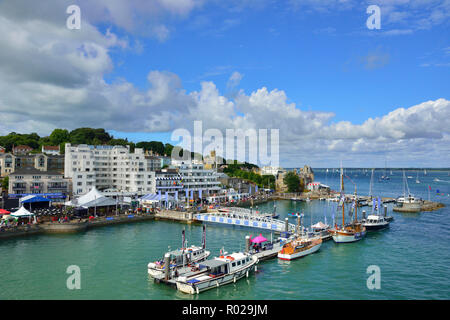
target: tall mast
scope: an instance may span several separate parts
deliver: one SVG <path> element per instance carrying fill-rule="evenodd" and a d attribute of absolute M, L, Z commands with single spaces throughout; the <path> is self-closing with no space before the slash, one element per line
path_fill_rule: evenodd
<path fill-rule="evenodd" d="M 357 222 L 357 208 L 358 204 L 357 197 L 357 192 L 356 183 L 355 185 L 355 222 Z"/>
<path fill-rule="evenodd" d="M 371 200 L 372 198 L 372 188 L 373 180 L 374 170 L 372 167 L 371 178 L 370 183 L 369 196 Z"/>
<path fill-rule="evenodd" d="M 342 203 L 342 227 L 344 228 L 345 224 L 345 220 L 344 216 L 345 216 L 344 210 L 345 212 L 345 200 L 344 183 L 343 174 L 342 161 L 341 163 L 341 189 L 343 202 Z"/>

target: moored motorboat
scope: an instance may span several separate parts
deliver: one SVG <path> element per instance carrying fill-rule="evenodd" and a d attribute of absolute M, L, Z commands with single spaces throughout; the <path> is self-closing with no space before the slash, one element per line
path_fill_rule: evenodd
<path fill-rule="evenodd" d="M 282 249 L 283 245 L 289 241 L 288 239 L 280 238 L 274 241 L 269 241 L 260 234 L 260 235 L 252 239 L 249 237 L 246 238 L 246 251 L 255 256 L 261 261 L 269 259 L 277 256 L 278 252 Z"/>
<path fill-rule="evenodd" d="M 168 278 L 172 278 L 178 275 L 176 271 L 180 269 L 189 264 L 193 264 L 204 260 L 210 255 L 210 251 L 206 250 L 206 245 L 205 226 L 203 226 L 203 243 L 201 247 L 193 245 L 189 247 L 185 247 L 184 229 L 182 235 L 182 248 L 180 249 L 170 251 L 165 254 L 163 259 L 153 262 L 148 263 L 148 274 L 152 277 L 160 277 L 165 276 L 167 264 L 169 268 Z"/>
<path fill-rule="evenodd" d="M 176 279 L 177 290 L 189 294 L 198 294 L 201 292 L 227 284 L 234 283 L 241 278 L 249 276 L 250 272 L 256 270 L 258 261 L 259 261 L 257 257 L 253 256 L 249 253 L 237 252 L 229 255 L 225 255 L 208 260 L 197 264 L 196 268 L 204 272 L 201 272 L 193 276 L 181 276 Z"/>
<path fill-rule="evenodd" d="M 375 215 L 369 215 L 366 220 L 363 221 L 362 224 L 368 231 L 377 230 L 383 229 L 389 227 L 390 222 L 384 217 L 383 216 Z"/>
<path fill-rule="evenodd" d="M 331 238 L 331 236 L 329 232 L 328 231 L 330 228 L 330 226 L 321 222 L 319 222 L 311 226 L 312 234 L 313 237 L 320 237 L 323 241 L 330 240 Z"/>

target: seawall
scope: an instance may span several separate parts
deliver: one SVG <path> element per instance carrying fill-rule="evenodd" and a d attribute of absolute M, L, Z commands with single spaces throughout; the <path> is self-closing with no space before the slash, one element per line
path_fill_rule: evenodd
<path fill-rule="evenodd" d="M 66 234 L 82 232 L 92 228 L 115 225 L 119 224 L 140 222 L 153 220 L 155 219 L 154 215 L 123 215 L 119 216 L 114 216 L 106 218 L 102 217 L 92 221 L 73 222 L 65 223 L 43 223 L 36 225 L 29 225 L 8 229 L 0 232 L 0 239 L 11 238 L 9 237 L 26 236 L 36 234 Z"/>

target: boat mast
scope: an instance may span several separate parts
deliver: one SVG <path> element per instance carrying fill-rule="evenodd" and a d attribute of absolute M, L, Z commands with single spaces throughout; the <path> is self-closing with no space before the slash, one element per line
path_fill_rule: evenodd
<path fill-rule="evenodd" d="M 344 183 L 343 174 L 342 161 L 341 163 L 341 190 L 343 202 L 342 203 L 342 228 L 344 228 L 345 224 L 345 217 L 344 219 L 345 214 L 344 209 L 345 211 L 345 200 Z"/>
<path fill-rule="evenodd" d="M 372 190 L 373 178 L 374 170 L 372 167 L 371 178 L 370 183 L 369 196 L 371 200 L 372 198 Z"/>
<path fill-rule="evenodd" d="M 357 196 L 357 192 L 356 183 L 355 185 L 355 222 L 357 222 L 357 209 L 358 205 Z"/>

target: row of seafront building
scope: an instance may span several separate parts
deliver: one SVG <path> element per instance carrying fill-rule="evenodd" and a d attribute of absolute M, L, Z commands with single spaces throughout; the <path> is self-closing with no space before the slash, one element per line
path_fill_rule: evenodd
<path fill-rule="evenodd" d="M 127 146 L 95 146 L 83 145 L 73 146 L 66 143 L 65 154 L 65 177 L 72 180 L 74 196 L 89 192 L 94 186 L 100 190 L 115 191 L 121 191 L 138 195 L 153 194 L 160 192 L 175 195 L 176 191 L 189 190 L 197 194 L 201 191 L 206 195 L 217 193 L 221 188 L 215 170 L 205 170 L 202 163 L 169 162 L 166 158 L 146 155 L 143 149 L 137 147 L 132 154 Z M 161 169 L 165 164 L 170 164 L 173 169 Z"/>
<path fill-rule="evenodd" d="M 141 196 L 151 194 L 161 194 L 167 197 L 182 197 L 189 191 L 189 198 L 209 198 L 214 202 L 214 198 L 226 196 L 223 187 L 227 187 L 236 190 L 236 194 L 251 194 L 258 189 L 238 178 L 229 178 L 224 174 L 217 171 L 217 166 L 215 162 L 216 171 L 209 168 L 215 167 L 206 162 L 194 161 L 188 163 L 181 161 L 171 161 L 169 157 L 156 156 L 146 153 L 142 148 L 135 148 L 134 152 L 130 152 L 129 146 L 111 146 L 105 145 L 97 146 L 82 144 L 74 146 L 67 142 L 64 155 L 43 153 L 37 154 L 0 154 L 0 173 L 2 177 L 10 175 L 9 195 L 58 193 L 71 197 L 76 197 L 87 193 L 94 188 L 111 195 L 122 193 L 129 195 Z M 286 171 L 281 168 L 263 167 L 259 174 L 270 174 L 276 176 L 277 188 L 283 189 L 283 179 Z M 306 166 L 301 170 L 307 184 L 314 179 L 310 168 Z M 162 168 L 171 165 L 166 169 Z"/>
<path fill-rule="evenodd" d="M 140 148 L 136 148 L 134 152 L 130 152 L 129 146 L 112 146 L 72 145 L 68 143 L 65 147 L 65 155 L 33 154 L 13 154 L 5 153 L 0 155 L 0 173 L 2 177 L 9 176 L 9 188 L 8 193 L 12 195 L 56 193 L 75 197 L 87 193 L 95 187 L 100 190 L 109 193 L 121 192 L 138 196 L 158 193 L 167 194 L 172 197 L 178 192 L 188 190 L 197 198 L 200 194 L 204 197 L 218 193 L 221 189 L 216 170 L 205 169 L 203 163 L 189 162 L 171 162 L 170 158 L 166 157 L 150 155 Z M 162 169 L 167 165 L 171 166 L 166 169 Z"/>

